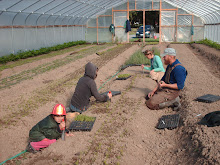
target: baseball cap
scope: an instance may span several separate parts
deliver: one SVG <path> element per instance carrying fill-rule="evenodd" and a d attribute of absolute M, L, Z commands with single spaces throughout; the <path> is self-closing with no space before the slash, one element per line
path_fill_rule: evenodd
<path fill-rule="evenodd" d="M 169 55 L 176 56 L 176 52 L 175 49 L 171 48 L 167 48 L 163 51 L 165 52 L 162 54 L 162 58 L 163 57 L 167 55 Z"/>

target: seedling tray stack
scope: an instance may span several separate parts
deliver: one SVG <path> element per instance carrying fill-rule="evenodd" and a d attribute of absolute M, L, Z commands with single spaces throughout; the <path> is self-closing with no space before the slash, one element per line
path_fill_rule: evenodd
<path fill-rule="evenodd" d="M 173 115 L 165 115 L 160 118 L 158 124 L 156 128 L 159 129 L 165 129 L 163 128 L 172 129 L 177 128 L 179 124 L 180 115 L 179 114 L 175 114 Z"/>

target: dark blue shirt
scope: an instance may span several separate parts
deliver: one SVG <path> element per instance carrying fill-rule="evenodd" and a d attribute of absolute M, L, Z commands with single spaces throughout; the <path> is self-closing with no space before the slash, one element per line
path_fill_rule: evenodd
<path fill-rule="evenodd" d="M 177 83 L 178 89 L 183 89 L 185 81 L 187 75 L 187 71 L 186 70 L 183 66 L 179 65 L 175 67 L 171 72 L 170 76 L 170 80 L 169 80 L 171 84 L 173 84 Z M 165 77 L 167 72 L 167 70 L 169 67 L 170 66 L 172 67 L 177 64 L 180 63 L 178 59 L 176 59 L 176 61 L 170 65 L 167 66 L 166 71 L 164 75 L 161 80 L 164 81 L 165 81 Z"/>

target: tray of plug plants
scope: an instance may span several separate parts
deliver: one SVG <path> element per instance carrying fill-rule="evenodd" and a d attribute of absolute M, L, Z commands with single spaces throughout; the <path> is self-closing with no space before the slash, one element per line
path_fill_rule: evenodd
<path fill-rule="evenodd" d="M 116 75 L 116 80 L 125 80 L 131 77 L 131 75 L 129 74 L 121 74 L 117 76 Z"/>
<path fill-rule="evenodd" d="M 180 118 L 180 114 L 175 114 L 171 115 L 165 115 L 160 118 L 156 128 L 159 129 L 163 129 L 165 128 L 169 129 L 173 129 L 178 127 Z"/>
<path fill-rule="evenodd" d="M 69 130 L 72 131 L 91 131 L 95 122 L 96 118 L 97 117 L 90 117 L 85 115 L 79 114 L 81 115 L 78 115 L 70 125 Z"/>

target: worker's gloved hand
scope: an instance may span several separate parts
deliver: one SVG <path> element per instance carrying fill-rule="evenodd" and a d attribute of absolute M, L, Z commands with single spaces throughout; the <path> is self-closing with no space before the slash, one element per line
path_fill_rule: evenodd
<path fill-rule="evenodd" d="M 65 121 L 64 120 L 59 124 L 60 130 L 65 130 Z"/>
<path fill-rule="evenodd" d="M 109 99 L 113 98 L 112 97 L 112 94 L 110 90 L 108 94 Z"/>

